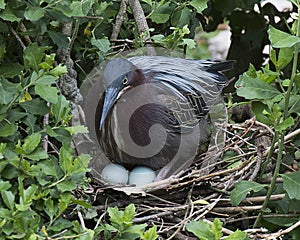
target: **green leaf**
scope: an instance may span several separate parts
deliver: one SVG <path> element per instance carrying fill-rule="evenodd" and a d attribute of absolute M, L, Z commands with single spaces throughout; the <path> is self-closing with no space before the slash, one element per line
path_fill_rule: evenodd
<path fill-rule="evenodd" d="M 110 42 L 106 36 L 105 38 L 99 39 L 92 38 L 91 40 L 91 44 L 98 48 L 101 52 L 105 53 L 109 51 L 110 47 Z"/>
<path fill-rule="evenodd" d="M 0 179 L 0 192 L 5 191 L 3 190 L 8 190 L 12 185 L 7 181 L 2 181 L 4 180 Z"/>
<path fill-rule="evenodd" d="M 59 215 L 64 212 L 72 201 L 72 197 L 70 192 L 65 192 L 60 195 L 59 204 L 58 202 Z"/>
<path fill-rule="evenodd" d="M 15 195 L 10 191 L 5 190 L 1 191 L 1 193 L 2 199 L 6 206 L 11 210 L 15 209 L 14 208 L 15 202 Z"/>
<path fill-rule="evenodd" d="M 195 8 L 197 12 L 201 14 L 203 10 L 207 8 L 207 4 L 208 0 L 192 0 L 190 3 L 190 5 L 194 7 Z"/>
<path fill-rule="evenodd" d="M 56 185 L 58 190 L 61 192 L 69 192 L 75 189 L 76 189 L 77 185 L 74 181 L 70 180 L 65 181 L 61 182 Z"/>
<path fill-rule="evenodd" d="M 30 153 L 37 148 L 38 144 L 39 145 L 41 141 L 41 134 L 39 133 L 32 133 L 32 134 L 26 137 L 24 141 L 24 144 L 22 146 L 22 150 L 28 153 Z"/>
<path fill-rule="evenodd" d="M 60 65 L 62 64 L 58 64 L 55 68 L 49 71 L 49 74 L 51 74 L 55 76 L 55 77 L 59 77 L 62 76 L 62 75 L 67 73 L 68 71 L 67 72 L 67 67 L 65 66 Z"/>
<path fill-rule="evenodd" d="M 58 89 L 56 87 L 52 87 L 44 85 L 36 84 L 35 87 L 35 93 L 45 100 L 51 103 L 55 103 L 54 104 L 58 102 Z"/>
<path fill-rule="evenodd" d="M 169 20 L 170 16 L 170 14 L 173 10 L 173 7 L 171 7 L 169 2 L 166 3 L 160 6 L 151 14 L 150 18 L 152 21 L 153 22 L 158 24 L 165 23 Z"/>
<path fill-rule="evenodd" d="M 4 0 L 0 0 L 0 9 L 5 9 L 6 4 Z"/>
<path fill-rule="evenodd" d="M 38 72 L 39 66 L 44 55 L 45 48 L 40 48 L 36 42 L 31 44 L 24 50 L 24 57 L 23 55 L 24 61 L 24 65 L 26 70 L 28 70 L 30 68 L 34 69 L 37 73 Z"/>
<path fill-rule="evenodd" d="M 72 11 L 72 15 L 75 16 L 84 16 L 84 14 L 81 6 L 81 2 L 79 1 L 73 1 L 70 6 L 70 7 Z"/>
<path fill-rule="evenodd" d="M 215 239 L 221 239 L 222 235 L 223 235 L 222 232 L 222 222 L 217 218 L 215 218 L 213 222 L 210 225 L 210 229 L 213 234 L 215 237 Z"/>
<path fill-rule="evenodd" d="M 186 25 L 189 25 L 190 22 L 192 17 L 191 10 L 189 8 L 185 7 L 182 7 L 180 6 L 176 8 L 171 16 L 171 22 L 172 26 L 178 27 L 181 28 Z"/>
<path fill-rule="evenodd" d="M 288 129 L 289 128 L 294 125 L 294 118 L 292 118 L 291 116 L 289 117 L 283 121 L 279 123 L 279 124 L 275 126 L 275 130 L 278 131 L 284 131 Z"/>
<path fill-rule="evenodd" d="M 20 89 L 20 85 L 18 84 L 12 83 L 5 79 L 1 79 L 0 84 L 0 104 L 2 104 L 6 105 L 10 103 L 14 98 L 15 96 L 19 94 Z"/>
<path fill-rule="evenodd" d="M 32 152 L 30 154 L 26 154 L 26 157 L 29 159 L 38 161 L 37 160 L 45 159 L 49 157 L 46 151 L 41 148 L 38 148 L 36 149 Z"/>
<path fill-rule="evenodd" d="M 52 160 L 53 159 L 48 159 L 50 160 L 44 160 L 40 162 L 36 165 L 38 169 L 42 170 L 44 174 L 51 176 L 58 176 L 58 173 L 56 169 L 57 165 L 57 162 Z"/>
<path fill-rule="evenodd" d="M 24 15 L 25 19 L 29 20 L 30 21 L 36 21 L 42 18 L 45 14 L 45 10 L 43 8 L 37 7 L 30 5 L 28 5 L 26 10 L 25 11 Z"/>
<path fill-rule="evenodd" d="M 56 121 L 56 123 L 58 123 L 60 122 L 68 116 L 70 111 L 70 104 L 68 100 L 62 95 L 60 95 L 59 94 L 57 103 L 52 106 L 52 108 Z"/>
<path fill-rule="evenodd" d="M 42 85 L 51 85 L 55 83 L 57 82 L 55 81 L 59 78 L 49 74 L 47 74 L 45 75 L 44 75 L 39 78 L 38 79 L 36 82 L 37 84 Z"/>
<path fill-rule="evenodd" d="M 107 209 L 110 218 L 110 222 L 114 223 L 118 225 L 121 225 L 122 223 L 121 219 L 120 221 L 120 215 L 122 214 L 121 210 L 119 214 L 119 210 L 117 206 L 113 207 L 109 207 L 108 210 Z"/>
<path fill-rule="evenodd" d="M 125 239 L 140 239 L 140 237 L 142 233 L 145 229 L 147 225 L 148 224 L 136 224 L 138 225 L 133 225 L 128 227 L 127 226 L 123 232 L 122 230 L 122 237 Z"/>
<path fill-rule="evenodd" d="M 31 113 L 31 114 L 44 116 L 45 114 L 49 113 L 49 108 L 46 103 L 46 102 L 38 98 L 35 98 L 35 99 L 23 102 L 19 104 L 27 113 Z"/>
<path fill-rule="evenodd" d="M 5 78 L 13 78 L 18 75 L 20 75 L 21 71 L 23 71 L 24 67 L 21 64 L 17 63 L 7 62 L 3 62 L 5 63 L 1 63 L 0 70 L 0 75 Z"/>
<path fill-rule="evenodd" d="M 79 1 L 72 1 L 71 6 L 70 4 L 71 11 L 72 9 L 73 16 L 86 16 L 89 12 L 93 4 L 93 1 L 89 0 L 83 0 Z"/>
<path fill-rule="evenodd" d="M 64 231 L 64 230 L 74 226 L 76 222 L 77 221 L 72 222 L 69 220 L 65 219 L 62 217 L 59 218 L 55 221 L 53 225 L 49 226 L 48 225 L 48 230 L 54 231 L 56 232 L 60 232 Z"/>
<path fill-rule="evenodd" d="M 239 205 L 240 202 L 246 198 L 247 194 L 251 191 L 257 192 L 263 189 L 266 185 L 261 184 L 254 182 L 248 181 L 242 180 L 244 181 L 241 181 L 236 184 L 235 183 L 235 188 L 231 191 L 231 195 L 230 196 L 232 205 L 235 206 Z"/>
<path fill-rule="evenodd" d="M 281 174 L 281 175 L 283 179 L 283 187 L 287 193 L 290 199 L 295 199 L 300 200 L 300 171 L 295 172 L 286 174 Z"/>
<path fill-rule="evenodd" d="M 0 18 L 5 21 L 14 22 L 14 21 L 19 22 L 22 18 L 17 17 L 9 7 L 4 8 L 6 9 L 0 11 Z"/>
<path fill-rule="evenodd" d="M 88 15 L 88 14 L 92 7 L 94 3 L 94 1 L 88 0 L 83 0 L 79 1 L 72 1 L 70 7 L 72 11 L 72 16 L 84 16 Z"/>
<path fill-rule="evenodd" d="M 49 36 L 53 42 L 55 44 L 60 48 L 62 48 L 67 49 L 69 45 L 69 41 L 67 36 L 65 34 L 58 32 L 49 30 L 49 31 L 46 32 L 50 35 Z"/>
<path fill-rule="evenodd" d="M 197 237 L 200 239 L 204 239 L 211 240 L 215 239 L 215 238 L 212 232 L 210 231 L 209 224 L 203 221 L 204 220 L 201 220 L 197 221 L 192 221 L 186 226 L 186 230 L 192 233 Z"/>
<path fill-rule="evenodd" d="M 293 223 L 297 222 L 298 219 L 295 217 L 284 218 L 280 217 L 275 217 L 275 216 L 272 218 L 265 218 L 264 220 L 278 226 L 284 227 L 288 227 L 292 225 L 293 225 Z M 298 200 L 297 202 L 294 198 L 293 200 L 290 201 L 294 201 L 296 204 L 300 202 Z M 284 201 L 283 204 L 287 204 L 288 206 L 289 202 L 288 201 Z M 290 211 L 290 208 L 286 208 L 289 209 Z"/>
<path fill-rule="evenodd" d="M 258 121 L 268 125 L 272 124 L 272 123 L 268 117 L 263 113 L 270 110 L 269 109 L 267 105 L 259 101 L 252 101 L 251 104 L 251 108 L 255 116 Z"/>
<path fill-rule="evenodd" d="M 149 5 L 152 6 L 152 0 L 142 0 L 140 1 L 144 2 Z"/>
<path fill-rule="evenodd" d="M 133 204 L 129 204 L 125 209 L 123 213 L 120 218 L 122 222 L 126 225 L 130 225 L 132 224 L 132 220 L 134 217 L 136 209 L 135 210 L 135 205 Z"/>
<path fill-rule="evenodd" d="M 0 137 L 7 137 L 12 135 L 18 130 L 18 126 L 14 124 L 10 124 L 6 122 L 2 122 L 1 124 L 0 122 Z"/>
<path fill-rule="evenodd" d="M 96 210 L 94 210 L 92 205 L 84 200 L 73 199 L 73 202 L 76 204 L 83 206 L 85 208 L 91 209 L 92 211 L 87 212 L 92 215 L 93 215 L 93 217 L 99 216 L 98 215 L 98 214 Z"/>
<path fill-rule="evenodd" d="M 290 34 L 277 29 L 270 25 L 269 28 L 268 32 L 269 34 L 269 38 L 273 47 L 276 48 L 288 48 L 293 46 L 298 43 L 300 43 L 300 37 L 294 36 Z"/>
<path fill-rule="evenodd" d="M 119 229 L 109 224 L 104 224 L 105 231 L 106 230 L 107 230 L 111 232 L 119 232 Z M 110 209 L 109 207 L 108 210 Z"/>
<path fill-rule="evenodd" d="M 146 231 L 145 231 L 141 237 L 142 240 L 154 240 L 158 238 L 159 237 L 157 233 L 157 227 L 155 224 L 154 226 L 150 228 Z"/>
<path fill-rule="evenodd" d="M 187 38 L 183 38 L 182 40 L 182 44 L 179 45 L 185 45 L 188 47 L 186 48 L 193 49 L 196 47 L 196 42 L 192 39 Z"/>
<path fill-rule="evenodd" d="M 296 113 L 299 117 L 300 115 L 300 95 L 294 95 L 296 96 L 291 96 L 290 102 L 291 108 L 289 109 L 289 113 Z"/>
<path fill-rule="evenodd" d="M 48 198 L 48 199 L 44 201 L 45 208 L 44 209 L 44 210 L 50 218 L 51 222 L 53 218 L 54 217 L 56 212 L 54 206 L 53 200 L 50 198 Z"/>
<path fill-rule="evenodd" d="M 279 51 L 279 53 L 278 60 L 276 65 L 277 69 L 281 70 L 282 69 L 288 65 L 291 61 L 293 58 L 293 48 L 281 48 Z"/>
<path fill-rule="evenodd" d="M 59 157 L 59 161 L 61 169 L 63 170 L 66 175 L 68 175 L 71 171 L 72 173 L 73 165 L 72 167 L 73 156 L 72 152 L 70 148 L 66 148 L 65 146 L 62 146 L 60 149 Z"/>
<path fill-rule="evenodd" d="M 251 100 L 254 99 L 259 99 L 263 100 L 268 99 L 272 99 L 277 96 L 281 94 L 278 90 L 265 82 L 257 78 L 253 78 L 251 77 L 246 73 L 242 74 L 239 79 L 235 84 L 235 86 L 237 90 L 237 94 L 242 97 L 244 97 Z"/>
<path fill-rule="evenodd" d="M 85 173 L 87 170 L 88 165 L 90 161 L 90 155 L 88 154 L 83 154 L 79 155 L 74 161 L 73 166 L 72 172 L 73 170 L 73 174 L 80 173 Z"/>
<path fill-rule="evenodd" d="M 233 233 L 229 235 L 229 236 L 224 239 L 227 240 L 244 240 L 248 239 L 247 234 L 238 229 L 239 230 L 237 230 Z"/>
<path fill-rule="evenodd" d="M 82 125 L 76 125 L 78 126 L 65 127 L 66 130 L 72 135 L 80 133 L 87 133 L 89 132 L 87 127 Z"/>

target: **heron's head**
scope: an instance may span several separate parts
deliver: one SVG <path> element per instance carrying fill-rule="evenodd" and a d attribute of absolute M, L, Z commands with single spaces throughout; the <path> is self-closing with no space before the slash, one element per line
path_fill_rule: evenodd
<path fill-rule="evenodd" d="M 104 79 L 106 87 L 104 101 L 102 109 L 102 113 L 100 121 L 99 130 L 103 127 L 104 122 L 109 112 L 121 96 L 131 89 L 137 86 L 145 83 L 145 77 L 141 69 L 139 69 L 129 61 L 125 59 L 120 58 L 116 58 L 108 62 L 104 71 Z"/>

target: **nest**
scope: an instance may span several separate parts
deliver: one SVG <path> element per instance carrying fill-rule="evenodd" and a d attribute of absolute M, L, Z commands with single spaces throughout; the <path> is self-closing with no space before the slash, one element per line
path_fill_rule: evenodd
<path fill-rule="evenodd" d="M 122 209 L 132 202 L 138 211 L 133 221 L 135 223 L 146 223 L 149 225 L 156 225 L 161 239 L 173 238 L 174 239 L 194 239 L 185 230 L 186 224 L 193 220 L 204 219 L 209 222 L 218 217 L 223 223 L 223 232 L 228 235 L 234 230 L 238 228 L 243 230 L 248 229 L 248 235 L 264 239 L 269 239 L 263 229 L 257 229 L 249 230 L 248 227 L 255 220 L 265 198 L 264 196 L 252 197 L 246 198 L 238 207 L 233 207 L 230 201 L 230 192 L 236 183 L 242 180 L 252 181 L 257 180 L 261 173 L 261 169 L 264 169 L 264 176 L 268 176 L 268 172 L 271 174 L 273 167 L 272 163 L 264 163 L 264 160 L 269 151 L 269 147 L 274 133 L 269 127 L 259 122 L 252 118 L 240 124 L 228 124 L 226 132 L 227 134 L 225 145 L 222 150 L 215 155 L 219 159 L 214 164 L 209 166 L 209 172 L 203 176 L 203 169 L 199 166 L 208 155 L 203 155 L 186 170 L 161 181 L 155 182 L 139 188 L 122 187 L 118 185 L 113 185 L 103 182 L 98 179 L 93 179 L 89 193 L 93 200 L 93 205 L 100 215 L 105 215 L 107 207 L 117 206 Z M 282 199 L 285 194 L 280 194 L 271 196 L 271 200 Z M 264 182 L 269 182 L 271 179 L 264 177 Z"/>

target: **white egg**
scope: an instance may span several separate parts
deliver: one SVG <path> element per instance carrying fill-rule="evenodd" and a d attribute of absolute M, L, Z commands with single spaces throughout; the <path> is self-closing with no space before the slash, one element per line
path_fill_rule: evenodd
<path fill-rule="evenodd" d="M 123 166 L 119 164 L 115 164 L 111 163 L 104 167 L 104 168 L 101 173 L 102 176 L 104 180 L 110 183 L 119 184 L 127 184 L 128 180 L 128 172 Z"/>
<path fill-rule="evenodd" d="M 153 182 L 156 176 L 155 172 L 150 168 L 142 166 L 137 166 L 139 167 L 135 167 L 129 174 L 129 184 L 133 184 L 137 186 L 142 186 L 149 183 Z"/>

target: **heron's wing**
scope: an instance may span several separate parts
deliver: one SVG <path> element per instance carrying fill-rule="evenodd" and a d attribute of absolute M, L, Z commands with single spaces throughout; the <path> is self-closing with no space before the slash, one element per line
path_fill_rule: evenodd
<path fill-rule="evenodd" d="M 151 86 L 154 88 L 157 88 L 157 99 L 159 99 L 160 105 L 154 109 L 154 115 L 158 116 L 161 119 L 157 122 L 161 122 L 168 132 L 179 133 L 187 133 L 192 131 L 198 125 L 200 120 L 204 118 L 207 113 L 205 109 L 205 104 L 202 99 L 201 95 L 192 95 L 194 94 L 185 95 L 175 87 L 167 84 L 162 81 Z"/>
<path fill-rule="evenodd" d="M 229 82 L 222 72 L 231 69 L 234 63 L 233 61 L 217 61 L 195 60 L 176 58 L 171 58 L 159 56 L 142 56 L 138 57 L 133 57 L 128 60 L 144 71 L 145 75 L 149 74 L 157 80 L 181 93 L 181 95 L 187 98 L 191 105 L 195 106 L 195 112 L 200 117 L 206 115 L 214 104 L 221 92 L 222 88 Z"/>

